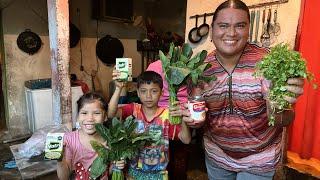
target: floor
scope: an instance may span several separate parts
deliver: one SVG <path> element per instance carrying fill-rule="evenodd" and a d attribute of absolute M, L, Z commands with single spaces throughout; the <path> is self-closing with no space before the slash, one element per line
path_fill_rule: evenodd
<path fill-rule="evenodd" d="M 201 145 L 197 143 L 194 143 L 189 146 L 188 150 L 189 152 L 188 161 L 187 180 L 208 180 L 205 167 L 203 150 Z M 0 150 L 1 154 L 0 159 L 0 180 L 20 180 L 21 178 L 20 174 L 17 168 L 10 168 L 10 164 L 14 162 L 14 159 L 11 152 L 9 147 L 14 144 L 21 143 L 27 139 L 22 139 L 14 142 L 0 143 Z M 316 180 L 317 178 L 311 176 L 306 174 L 301 173 L 291 168 L 285 168 L 285 174 L 277 173 L 274 178 L 274 180 L 284 180 L 282 179 L 291 180 Z M 40 177 L 34 178 L 37 180 L 53 180 L 57 179 L 56 173 L 53 173 L 48 175 Z M 182 179 L 178 177 L 174 177 L 170 179 L 178 180 Z M 2 135 L 3 138 L 3 132 Z M 0 138 L 1 140 L 1 135 Z"/>

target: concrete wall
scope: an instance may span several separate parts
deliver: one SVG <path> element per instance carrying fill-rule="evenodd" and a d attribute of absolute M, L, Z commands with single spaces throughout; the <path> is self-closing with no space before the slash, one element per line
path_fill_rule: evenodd
<path fill-rule="evenodd" d="M 299 16 L 300 10 L 300 0 L 289 0 L 289 2 L 282 4 L 278 6 L 272 6 L 272 8 L 278 8 L 278 21 L 281 27 L 281 34 L 277 38 L 275 43 L 286 42 L 293 46 L 294 44 Z M 214 0 L 216 1 L 208 0 L 188 0 L 187 3 L 185 39 L 188 43 L 188 34 L 191 29 L 195 26 L 195 19 L 190 19 L 189 17 L 197 14 L 201 14 L 214 12 L 216 8 L 220 3 L 224 2 L 224 0 Z M 195 53 L 200 51 L 204 49 L 210 52 L 214 49 L 214 45 L 211 41 L 211 28 L 209 35 L 198 43 L 192 45 Z M 248 6 L 263 2 L 271 2 L 266 0 L 243 0 Z M 211 24 L 212 20 L 212 16 L 207 18 L 207 23 Z M 198 25 L 199 25 L 203 22 L 203 18 L 199 18 Z M 261 8 L 261 13 L 260 17 L 262 20 L 262 10 L 265 8 Z M 258 30 L 261 34 L 262 29 Z"/>
<path fill-rule="evenodd" d="M 7 86 L 5 88 L 7 92 L 7 104 L 8 110 L 7 117 L 7 126 L 11 132 L 17 135 L 22 135 L 28 133 L 27 119 L 24 90 L 24 82 L 31 79 L 47 78 L 51 78 L 50 59 L 50 53 L 48 33 L 47 12 L 47 0 L 20 0 L 14 2 L 9 6 L 2 10 L 5 58 L 4 64 Z M 131 24 L 99 21 L 97 26 L 97 21 L 91 18 L 91 0 L 70 0 L 70 19 L 81 31 L 83 38 L 81 39 L 82 47 L 82 60 L 85 71 L 80 71 L 81 54 L 79 42 L 76 47 L 70 49 L 70 73 L 76 73 L 78 78 L 87 82 L 90 88 L 92 86 L 90 73 L 98 67 L 98 71 L 97 76 L 100 81 L 102 86 L 103 93 L 107 98 L 108 92 L 108 85 L 111 80 L 112 67 L 105 66 L 95 55 L 95 46 L 98 39 L 103 37 L 108 34 L 112 36 L 120 39 L 124 46 L 124 57 L 131 57 L 133 60 L 133 76 L 136 77 L 141 71 L 141 54 L 136 51 L 136 40 L 145 38 L 145 30 L 140 27 L 136 27 Z M 154 7 L 159 13 L 152 14 L 152 18 L 156 19 L 153 24 L 164 31 L 180 32 L 184 37 L 185 21 L 185 0 L 180 0 L 174 4 L 180 7 L 179 11 L 175 8 L 169 5 L 164 6 L 161 1 L 161 8 Z M 16 40 L 19 34 L 26 29 L 30 29 L 39 35 L 43 43 L 41 48 L 35 55 L 30 55 L 20 50 L 17 46 Z M 144 10 L 150 6 L 148 0 L 136 1 L 134 15 L 146 17 L 149 14 Z M 80 9 L 80 23 L 77 12 L 77 8 Z M 169 12 L 168 15 L 162 17 L 163 13 L 160 12 Z M 184 2 L 182 6 L 176 3 L 178 2 Z"/>

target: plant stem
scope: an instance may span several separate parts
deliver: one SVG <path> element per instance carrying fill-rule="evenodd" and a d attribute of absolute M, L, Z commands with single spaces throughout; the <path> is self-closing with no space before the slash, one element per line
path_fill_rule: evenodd
<path fill-rule="evenodd" d="M 169 95 L 170 95 L 169 99 L 169 103 L 170 107 L 172 107 L 177 106 L 176 102 L 178 101 L 177 98 L 177 96 L 175 88 L 174 89 L 173 85 L 168 85 L 170 86 L 169 89 Z M 181 117 L 179 116 L 170 116 L 169 119 L 170 123 L 176 125 L 176 124 L 180 124 L 181 122 Z"/>

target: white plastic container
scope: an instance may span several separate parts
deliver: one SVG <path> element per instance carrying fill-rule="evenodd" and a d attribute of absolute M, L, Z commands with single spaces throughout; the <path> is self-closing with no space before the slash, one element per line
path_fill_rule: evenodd
<path fill-rule="evenodd" d="M 54 123 L 52 116 L 52 89 L 30 89 L 26 87 L 25 88 L 26 103 L 27 109 L 27 116 L 29 127 L 29 128 L 32 132 L 47 125 L 53 125 Z M 75 86 L 77 87 L 71 87 L 72 89 L 72 115 L 73 127 L 75 127 L 76 122 L 77 106 L 76 102 L 83 94 L 83 93 L 80 86 Z"/>

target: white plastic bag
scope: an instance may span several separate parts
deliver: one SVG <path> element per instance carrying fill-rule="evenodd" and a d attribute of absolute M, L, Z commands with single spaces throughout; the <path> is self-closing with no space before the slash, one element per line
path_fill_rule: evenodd
<path fill-rule="evenodd" d="M 35 132 L 34 132 L 32 136 L 19 147 L 19 154 L 24 157 L 26 158 L 30 158 L 34 156 L 37 156 L 43 153 L 44 151 L 47 133 L 58 133 L 56 132 L 62 133 L 69 132 L 69 129 L 64 125 L 49 125 L 39 129 Z"/>

